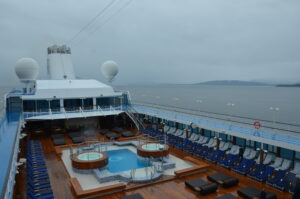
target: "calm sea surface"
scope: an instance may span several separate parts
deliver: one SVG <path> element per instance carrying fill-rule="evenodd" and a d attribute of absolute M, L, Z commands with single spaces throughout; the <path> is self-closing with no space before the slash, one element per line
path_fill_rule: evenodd
<path fill-rule="evenodd" d="M 260 86 L 256 87 L 248 86 L 214 86 L 192 85 L 161 85 L 159 86 L 119 86 L 116 88 L 123 90 L 129 90 L 134 103 L 158 104 L 159 105 L 177 107 L 187 109 L 206 111 L 224 114 L 249 117 L 256 119 L 273 120 L 277 122 L 282 122 L 300 125 L 300 88 L 292 88 Z M 10 90 L 6 88 L 0 88 L 0 97 L 1 105 L 0 109 L 2 112 L 2 104 L 3 94 Z M 269 107 L 278 108 L 280 109 L 277 111 L 271 111 Z M 228 103 L 235 105 L 233 106 L 228 106 Z"/>
<path fill-rule="evenodd" d="M 117 87 L 123 90 L 128 90 L 130 91 L 133 102 L 140 103 L 146 103 L 157 104 L 165 106 L 171 106 L 188 109 L 197 110 L 248 117 L 258 119 L 268 120 L 278 122 L 282 122 L 300 125 L 300 88 L 277 87 L 265 86 L 214 86 L 192 85 L 161 85 L 159 86 L 139 86 Z M 274 107 L 272 112 L 269 107 Z M 234 104 L 234 106 L 230 106 L 227 104 Z"/>

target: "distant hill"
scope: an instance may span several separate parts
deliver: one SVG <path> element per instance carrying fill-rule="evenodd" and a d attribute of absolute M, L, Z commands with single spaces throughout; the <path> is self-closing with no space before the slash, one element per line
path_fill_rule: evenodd
<path fill-rule="evenodd" d="M 275 86 L 279 87 L 300 87 L 300 83 L 295 83 L 297 84 L 281 84 Z"/>
<path fill-rule="evenodd" d="M 272 84 L 269 84 L 258 82 L 243 81 L 235 80 L 218 80 L 216 81 L 209 81 L 198 83 L 195 84 L 198 85 L 215 85 L 232 86 L 269 86 Z"/>

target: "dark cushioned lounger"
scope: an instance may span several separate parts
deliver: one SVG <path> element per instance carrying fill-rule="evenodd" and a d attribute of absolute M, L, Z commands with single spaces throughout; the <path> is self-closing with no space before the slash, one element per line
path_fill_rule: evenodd
<path fill-rule="evenodd" d="M 110 139 L 116 139 L 120 137 L 118 134 L 114 133 L 110 133 L 106 134 L 106 137 Z"/>
<path fill-rule="evenodd" d="M 197 178 L 187 181 L 185 181 L 185 185 L 198 192 L 203 195 L 216 192 L 217 188 L 217 184 L 215 183 L 209 183 L 199 178 Z"/>
<path fill-rule="evenodd" d="M 53 134 L 51 135 L 52 139 L 56 139 L 63 138 L 65 136 L 62 134 Z"/>
<path fill-rule="evenodd" d="M 217 199 L 239 199 L 237 197 L 231 194 L 227 194 L 214 198 Z"/>
<path fill-rule="evenodd" d="M 73 137 L 71 138 L 73 143 L 80 143 L 84 142 L 84 138 L 81 136 L 77 137 Z"/>
<path fill-rule="evenodd" d="M 137 194 L 134 194 L 122 197 L 119 199 L 144 199 L 139 193 L 135 193 Z"/>
<path fill-rule="evenodd" d="M 77 137 L 81 136 L 81 133 L 79 132 L 70 132 L 69 134 L 68 132 L 68 136 L 71 138 L 73 137 Z"/>
<path fill-rule="evenodd" d="M 105 129 L 101 130 L 98 132 L 103 135 L 110 133 L 111 133 L 109 130 Z"/>
<path fill-rule="evenodd" d="M 225 188 L 226 188 L 237 185 L 239 183 L 239 179 L 237 178 L 228 176 L 223 173 L 215 173 L 210 175 L 209 176 L 208 174 L 207 179 L 220 185 Z"/>
<path fill-rule="evenodd" d="M 262 190 L 257 189 L 253 187 L 247 187 L 237 191 L 238 195 L 244 198 L 248 199 L 259 198 L 262 192 Z M 266 199 L 277 199 L 276 194 L 275 194 L 271 192 L 266 192 Z"/>
<path fill-rule="evenodd" d="M 135 135 L 133 133 L 129 131 L 126 131 L 122 133 L 122 136 L 125 137 L 132 137 Z"/>
<path fill-rule="evenodd" d="M 64 145 L 66 145 L 66 143 L 64 139 L 62 138 L 56 138 L 52 140 L 54 141 L 53 142 L 55 146 Z"/>
<path fill-rule="evenodd" d="M 114 131 L 118 133 L 120 133 L 124 132 L 124 129 L 122 128 L 113 128 L 113 132 Z"/>

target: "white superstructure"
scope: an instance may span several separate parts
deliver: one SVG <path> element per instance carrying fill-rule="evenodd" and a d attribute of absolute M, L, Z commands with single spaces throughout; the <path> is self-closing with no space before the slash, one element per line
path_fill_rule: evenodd
<path fill-rule="evenodd" d="M 125 93 L 116 91 L 110 86 L 93 79 L 76 79 L 71 58 L 71 49 L 65 45 L 60 46 L 54 45 L 47 49 L 48 51 L 48 58 L 47 63 L 49 78 L 48 80 L 37 80 L 38 70 L 38 63 L 34 60 L 30 58 L 23 58 L 18 61 L 16 65 L 16 73 L 22 84 L 23 89 L 19 94 L 22 101 L 22 107 L 25 120 L 33 120 L 62 119 L 88 117 L 110 115 L 116 115 L 121 113 L 124 103 L 128 101 Z M 106 75 L 109 74 L 109 80 L 116 76 L 118 70 L 116 62 L 110 61 L 105 68 Z M 14 95 L 18 95 L 18 93 L 14 93 Z"/>

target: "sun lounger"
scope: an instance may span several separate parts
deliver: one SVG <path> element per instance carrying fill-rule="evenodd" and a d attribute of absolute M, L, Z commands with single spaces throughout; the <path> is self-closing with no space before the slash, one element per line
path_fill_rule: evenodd
<path fill-rule="evenodd" d="M 227 194 L 214 198 L 217 199 L 239 199 L 237 197 L 231 194 Z"/>
<path fill-rule="evenodd" d="M 73 137 L 71 138 L 73 143 L 78 144 L 76 143 L 81 143 L 85 141 L 83 137 L 81 136 L 77 137 Z"/>
<path fill-rule="evenodd" d="M 238 195 L 244 198 L 249 199 L 260 198 L 260 195 L 261 197 L 263 191 L 255 188 L 253 187 L 247 187 L 237 191 Z M 264 198 L 269 199 L 277 199 L 276 194 L 275 194 L 271 192 L 267 192 L 265 193 L 266 197 Z"/>
<path fill-rule="evenodd" d="M 113 133 L 110 133 L 106 134 L 106 137 L 110 139 L 117 139 L 121 136 L 117 134 L 112 132 Z"/>
<path fill-rule="evenodd" d="M 225 188 L 231 187 L 237 185 L 239 183 L 239 179 L 237 178 L 228 176 L 223 173 L 213 173 L 215 174 L 208 175 L 207 178 L 209 180 L 220 185 Z"/>
<path fill-rule="evenodd" d="M 62 134 L 53 134 L 52 133 L 51 138 L 54 139 L 64 138 L 64 135 Z"/>
<path fill-rule="evenodd" d="M 198 192 L 203 195 L 210 194 L 208 193 L 213 193 L 217 191 L 217 184 L 215 183 L 209 183 L 199 178 L 196 178 L 191 180 L 185 181 L 185 185 L 194 190 Z"/>
<path fill-rule="evenodd" d="M 128 131 L 124 131 L 123 133 L 122 131 L 122 136 L 125 137 L 133 137 L 134 135 L 132 132 Z"/>
<path fill-rule="evenodd" d="M 142 197 L 143 196 L 138 193 L 134 193 L 136 194 L 133 194 L 119 198 L 122 199 L 145 199 Z"/>
<path fill-rule="evenodd" d="M 55 138 L 57 139 L 53 139 L 53 142 L 55 146 L 66 145 L 66 143 L 64 139 L 65 138 Z"/>

